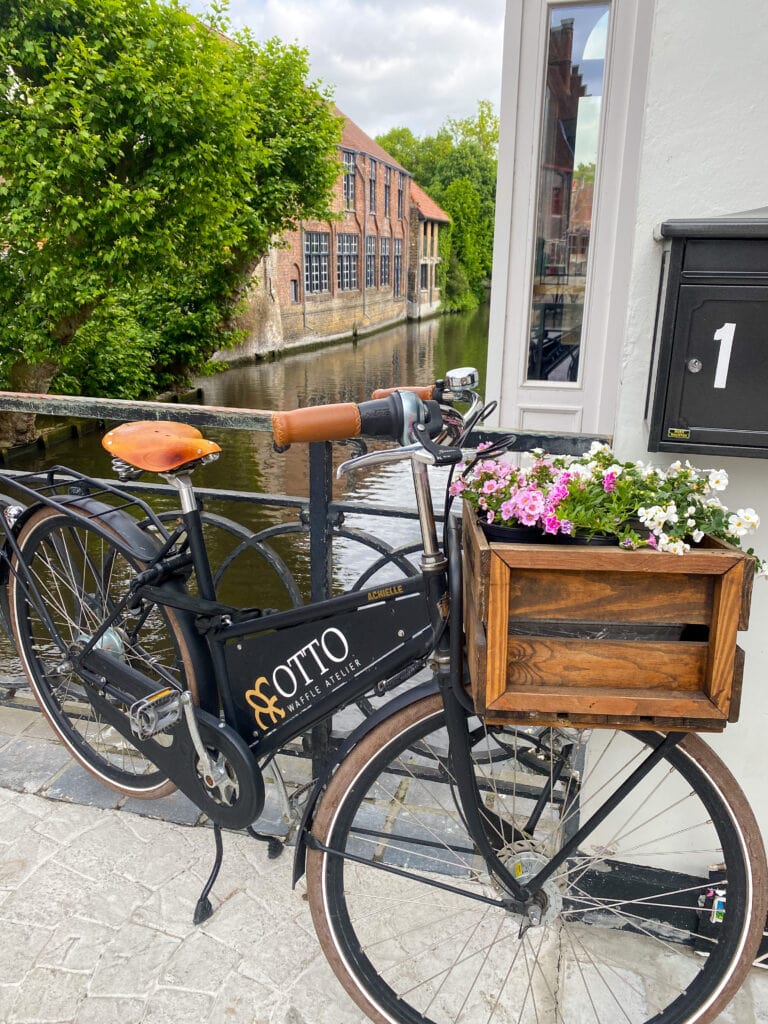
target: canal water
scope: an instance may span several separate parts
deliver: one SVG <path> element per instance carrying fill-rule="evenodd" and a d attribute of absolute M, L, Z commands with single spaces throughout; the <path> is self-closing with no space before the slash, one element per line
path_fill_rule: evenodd
<path fill-rule="evenodd" d="M 267 410 L 289 409 L 316 404 L 366 400 L 377 387 L 431 383 L 453 367 L 469 365 L 477 367 L 484 381 L 488 330 L 488 306 L 469 313 L 403 324 L 364 338 L 230 369 L 194 382 L 203 389 L 205 404 Z M 282 455 L 272 451 L 271 433 L 205 429 L 206 435 L 220 444 L 223 450 L 219 460 L 195 472 L 195 484 L 201 487 L 308 496 L 307 446 L 298 444 Z M 271 547 L 282 558 L 306 601 L 309 585 L 307 533 L 301 533 L 297 510 L 207 500 L 207 511 L 236 520 L 255 533 L 281 525 L 296 531 L 269 541 Z M 220 597 L 237 605 L 285 607 L 291 600 L 278 576 L 255 550 L 246 550 L 235 558 L 220 579 Z M 414 507 L 408 466 L 398 465 L 367 470 L 334 483 L 334 497 L 379 506 Z M 63 444 L 14 468 L 36 468 L 56 464 L 70 465 L 94 476 L 109 477 L 111 466 L 96 434 Z M 376 560 L 367 544 L 343 539 L 334 542 L 333 589 L 347 589 Z M 360 515 L 347 515 L 344 527 L 365 532 L 395 547 L 416 542 L 418 535 L 414 522 Z M 220 527 L 209 530 L 214 564 L 221 565 L 237 551 L 242 540 Z M 335 464 L 352 455 L 350 449 L 334 445 Z M 445 473 L 435 470 L 434 492 L 444 485 Z M 375 576 L 375 583 L 393 576 L 393 571 L 384 569 Z"/>

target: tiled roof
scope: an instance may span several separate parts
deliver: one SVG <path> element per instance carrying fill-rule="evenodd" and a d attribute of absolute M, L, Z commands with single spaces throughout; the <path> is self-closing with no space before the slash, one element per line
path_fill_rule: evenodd
<path fill-rule="evenodd" d="M 363 152 L 378 160 L 406 173 L 410 173 L 382 147 L 364 132 L 341 111 L 336 108 L 334 112 L 338 116 L 343 117 L 345 121 L 342 136 L 341 146 L 345 149 Z"/>
<path fill-rule="evenodd" d="M 412 202 L 416 205 L 419 213 L 420 219 L 436 221 L 447 223 L 451 223 L 451 218 L 424 190 L 420 188 L 415 181 L 412 181 L 410 187 L 410 194 Z"/>

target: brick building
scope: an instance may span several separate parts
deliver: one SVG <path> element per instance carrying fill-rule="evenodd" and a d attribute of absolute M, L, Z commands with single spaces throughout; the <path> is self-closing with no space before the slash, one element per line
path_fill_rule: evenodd
<path fill-rule="evenodd" d="M 406 319 L 435 313 L 439 305 L 439 292 L 434 279 L 439 256 L 439 226 L 449 223 L 449 217 L 414 182 L 406 169 L 349 119 L 345 118 L 339 156 L 343 168 L 336 185 L 332 209 L 341 216 L 331 221 L 305 221 L 284 236 L 283 245 L 272 248 L 258 267 L 248 309 L 241 322 L 247 336 L 242 346 L 220 356 L 228 360 L 247 358 L 286 348 L 363 333 Z"/>
<path fill-rule="evenodd" d="M 409 251 L 409 271 L 407 295 L 407 314 L 410 319 L 418 319 L 435 313 L 440 305 L 440 291 L 437 285 L 436 275 L 440 257 L 439 236 L 440 226 L 450 224 L 450 216 L 413 180 L 411 186 L 411 213 Z"/>

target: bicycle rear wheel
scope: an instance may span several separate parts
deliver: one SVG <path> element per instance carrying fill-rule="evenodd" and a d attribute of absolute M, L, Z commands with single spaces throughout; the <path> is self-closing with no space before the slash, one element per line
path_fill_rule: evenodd
<path fill-rule="evenodd" d="M 126 556 L 109 538 L 118 536 L 104 521 L 75 519 L 49 507 L 35 512 L 19 531 L 18 543 L 21 555 L 54 629 L 50 630 L 16 574 L 15 559 L 9 586 L 10 619 L 17 649 L 33 694 L 48 721 L 74 758 L 95 777 L 121 794 L 142 798 L 157 798 L 176 788 L 130 741 L 102 719 L 89 699 L 89 688 L 75 672 L 70 655 L 83 646 L 124 595 L 133 576 L 144 567 L 140 562 Z M 193 628 L 168 609 L 143 603 L 141 607 L 121 614 L 99 642 L 103 647 L 158 683 L 158 689 L 170 685 L 195 690 L 189 631 Z M 127 712 L 127 706 L 118 703 L 121 711 Z"/>
<path fill-rule="evenodd" d="M 327 788 L 312 828 L 313 836 L 335 853 L 311 848 L 307 861 L 307 886 L 315 927 L 327 957 L 348 993 L 374 1021 L 402 1024 L 618 1024 L 703 1024 L 712 1020 L 737 990 L 753 959 L 766 918 L 766 866 L 759 831 L 745 799 L 725 766 L 701 740 L 691 735 L 670 752 L 544 884 L 545 906 L 541 925 L 522 930 L 520 917 L 492 903 L 506 895 L 477 853 L 457 803 L 441 701 L 430 697 L 392 716 L 369 735 L 341 765 Z M 595 731 L 586 746 L 550 729 L 486 729 L 475 719 L 472 733 L 475 770 L 492 844 L 513 875 L 525 883 L 536 874 L 662 739 L 659 735 Z"/>

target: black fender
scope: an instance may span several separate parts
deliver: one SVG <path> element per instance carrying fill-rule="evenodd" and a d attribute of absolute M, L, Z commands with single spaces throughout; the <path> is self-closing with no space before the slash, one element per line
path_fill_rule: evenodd
<path fill-rule="evenodd" d="M 353 749 L 357 745 L 381 723 L 395 713 L 427 697 L 439 692 L 437 677 L 432 678 L 395 697 L 366 718 L 363 722 L 344 739 L 317 779 L 305 805 L 297 836 L 294 858 L 292 884 L 293 888 L 305 873 L 306 863 L 307 836 L 311 829 L 319 799 L 333 773 Z"/>
<path fill-rule="evenodd" d="M 7 587 L 9 582 L 11 559 L 14 552 L 14 540 L 29 519 L 42 508 L 75 505 L 85 513 L 87 517 L 97 516 L 105 521 L 115 530 L 117 537 L 111 538 L 124 552 L 142 561 L 150 561 L 159 549 L 159 543 L 151 534 L 141 529 L 135 519 L 122 510 L 91 498 L 80 495 L 57 495 L 53 501 L 42 500 L 26 506 L 4 493 L 0 493 L 0 517 L 8 507 L 17 510 L 11 524 L 3 517 L 2 529 L 5 535 L 0 548 L 0 624 L 10 639 L 11 634 Z"/>
<path fill-rule="evenodd" d="M 0 512 L 10 506 L 21 510 L 15 517 L 12 525 L 4 523 L 6 537 L 2 547 L 4 557 L 0 561 L 0 585 L 7 585 L 10 571 L 10 559 L 14 549 L 9 534 L 16 538 L 26 522 L 42 508 L 73 505 L 84 513 L 84 518 L 98 517 L 110 526 L 117 535 L 113 540 L 126 553 L 144 562 L 151 561 L 161 547 L 156 538 L 146 530 L 141 529 L 136 519 L 121 509 L 82 495 L 57 495 L 53 501 L 41 501 L 25 506 L 17 500 L 0 493 Z"/>

